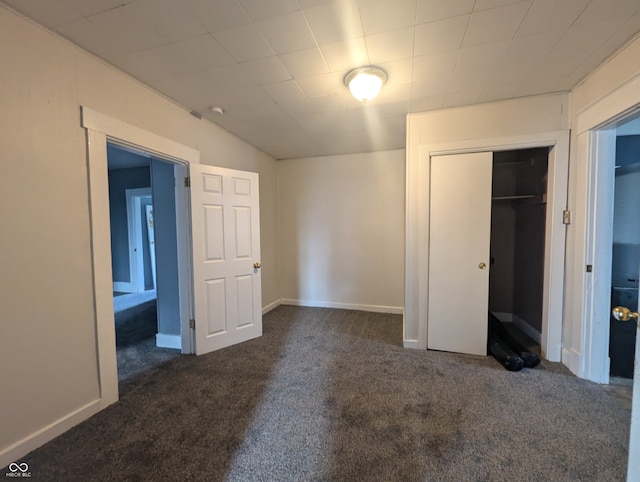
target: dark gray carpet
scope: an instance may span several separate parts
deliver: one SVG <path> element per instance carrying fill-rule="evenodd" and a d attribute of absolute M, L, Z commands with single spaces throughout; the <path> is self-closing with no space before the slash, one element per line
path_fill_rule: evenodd
<path fill-rule="evenodd" d="M 114 292 L 114 311 L 116 314 L 124 310 L 140 305 L 149 301 L 156 300 L 157 296 L 156 289 L 141 292 L 127 293 L 122 293 Z"/>
<path fill-rule="evenodd" d="M 149 300 L 150 291 L 143 292 L 144 297 L 127 295 L 120 298 L 129 298 L 124 303 L 115 303 L 115 317 L 116 347 L 118 370 L 118 379 L 121 384 L 179 355 L 181 351 L 175 349 L 157 348 L 155 337 L 157 330 L 157 306 L 155 297 Z M 155 296 L 155 290 L 152 294 Z"/>
<path fill-rule="evenodd" d="M 154 299 L 119 311 L 115 311 L 116 345 L 119 348 L 126 347 L 155 336 L 157 332 L 157 311 L 156 300 Z"/>
<path fill-rule="evenodd" d="M 349 311 L 281 306 L 264 317 L 264 337 L 200 357 L 180 356 L 134 380 L 122 395 L 122 400 L 24 458 L 36 480 L 80 480 L 333 481 L 623 481 L 626 472 L 630 411 L 599 386 L 572 376 L 562 366 L 545 362 L 538 368 L 515 373 L 506 371 L 492 358 L 402 349 L 400 316 Z"/>
<path fill-rule="evenodd" d="M 135 383 L 134 378 L 147 372 L 180 355 L 180 350 L 174 349 L 160 348 L 156 346 L 155 335 L 142 341 L 117 349 L 118 379 L 121 384 L 130 382 Z M 120 390 L 126 390 L 127 387 L 120 386 Z"/>

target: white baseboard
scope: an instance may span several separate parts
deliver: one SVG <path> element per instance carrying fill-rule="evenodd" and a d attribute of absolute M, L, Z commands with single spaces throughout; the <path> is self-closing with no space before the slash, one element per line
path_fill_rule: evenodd
<path fill-rule="evenodd" d="M 492 312 L 500 321 L 505 322 L 511 322 L 515 325 L 523 332 L 537 343 L 541 345 L 541 333 L 530 325 L 527 322 L 516 315 L 511 313 L 497 312 Z"/>
<path fill-rule="evenodd" d="M 131 282 L 114 281 L 113 284 L 113 291 L 117 292 L 126 293 L 131 293 L 136 291 L 136 290 Z"/>
<path fill-rule="evenodd" d="M 403 344 L 404 348 L 411 349 L 419 349 L 419 344 L 418 340 L 404 340 Z"/>
<path fill-rule="evenodd" d="M 7 447 L 0 450 L 0 467 L 4 467 L 19 460 L 30 452 L 52 440 L 70 429 L 76 425 L 89 418 L 102 409 L 100 400 L 95 400 L 89 403 L 30 435 Z"/>
<path fill-rule="evenodd" d="M 573 349 L 562 348 L 562 356 L 561 360 L 564 365 L 568 367 L 571 372 L 577 376 L 579 376 L 580 354 Z"/>
<path fill-rule="evenodd" d="M 175 334 L 170 334 L 156 333 L 156 346 L 163 348 L 182 349 L 182 339 L 181 335 Z"/>
<path fill-rule="evenodd" d="M 263 315 L 271 311 L 281 305 L 281 301 L 282 300 L 278 299 L 268 304 L 262 308 L 262 313 Z"/>
<path fill-rule="evenodd" d="M 374 305 L 367 305 L 344 303 L 309 300 L 280 299 L 282 305 L 287 305 L 313 307 L 331 308 L 362 311 L 395 314 L 403 314 L 404 311 L 402 307 L 397 307 Z"/>

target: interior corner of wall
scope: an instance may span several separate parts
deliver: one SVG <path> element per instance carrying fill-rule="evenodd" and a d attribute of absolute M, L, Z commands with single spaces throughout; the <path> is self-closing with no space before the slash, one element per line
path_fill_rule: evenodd
<path fill-rule="evenodd" d="M 282 299 L 278 299 L 274 301 L 263 306 L 262 310 L 262 314 L 264 315 L 273 310 L 282 304 Z"/>

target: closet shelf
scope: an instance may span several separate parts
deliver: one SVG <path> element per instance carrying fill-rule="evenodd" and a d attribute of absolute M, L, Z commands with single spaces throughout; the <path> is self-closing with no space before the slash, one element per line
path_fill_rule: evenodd
<path fill-rule="evenodd" d="M 509 196 L 502 196 L 492 197 L 492 200 L 497 201 L 515 200 L 522 199 L 531 199 L 536 197 L 536 195 L 513 195 Z"/>

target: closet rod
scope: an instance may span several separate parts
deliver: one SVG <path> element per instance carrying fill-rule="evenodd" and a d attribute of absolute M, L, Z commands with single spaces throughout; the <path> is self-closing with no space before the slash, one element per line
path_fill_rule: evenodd
<path fill-rule="evenodd" d="M 534 195 L 514 195 L 512 196 L 506 196 L 492 197 L 492 200 L 510 200 L 525 199 L 529 199 L 537 197 Z"/>

